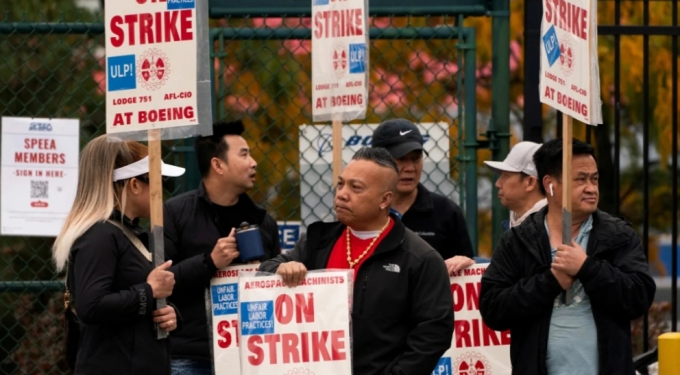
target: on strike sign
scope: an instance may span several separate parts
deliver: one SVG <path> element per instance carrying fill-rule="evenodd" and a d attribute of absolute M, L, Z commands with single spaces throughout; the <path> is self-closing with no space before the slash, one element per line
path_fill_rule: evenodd
<path fill-rule="evenodd" d="M 238 265 L 228 267 L 222 270 L 218 270 L 211 280 L 210 294 L 211 298 L 213 354 L 214 360 L 215 375 L 240 375 L 240 365 L 238 331 L 238 304 L 239 300 L 238 287 L 238 280 L 240 272 L 250 272 L 257 271 L 258 265 Z"/>
<path fill-rule="evenodd" d="M 192 125 L 197 124 L 197 39 L 196 0 L 118 0 L 105 2 L 105 22 L 107 89 L 106 101 L 107 133 L 117 133 Z"/>
<path fill-rule="evenodd" d="M 489 264 L 476 264 L 460 271 L 450 278 L 453 298 L 455 319 L 454 326 L 454 333 L 451 347 L 440 360 L 432 375 L 486 374 L 501 375 L 510 375 L 512 371 L 510 359 L 510 331 L 499 332 L 492 330 L 485 325 L 479 311 L 479 299 L 481 288 L 481 278 Z"/>
<path fill-rule="evenodd" d="M 542 102 L 584 123 L 594 125 L 602 123 L 597 45 L 597 2 L 592 0 L 543 0 L 543 16 L 541 30 L 542 39 L 540 83 L 540 96 Z"/>
<path fill-rule="evenodd" d="M 341 120 L 346 121 L 365 117 L 367 102 L 368 76 L 368 30 L 365 0 L 312 0 L 312 89 L 313 121 Z"/>
<path fill-rule="evenodd" d="M 281 374 L 286 375 L 319 374 L 351 375 L 350 311 L 351 287 L 351 271 L 323 271 L 308 273 L 301 285 L 291 288 L 285 285 L 280 276 L 248 277 L 239 277 L 239 319 L 241 339 L 241 375 L 249 375 Z"/>

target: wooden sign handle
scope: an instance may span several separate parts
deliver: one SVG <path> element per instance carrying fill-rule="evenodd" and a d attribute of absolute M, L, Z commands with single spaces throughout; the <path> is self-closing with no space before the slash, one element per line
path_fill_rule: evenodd
<path fill-rule="evenodd" d="M 331 184 L 332 187 L 336 185 L 340 174 L 342 169 L 342 121 L 339 119 L 334 119 L 332 122 L 332 134 L 333 156 L 333 161 L 332 165 L 333 169 L 333 180 Z"/>
<path fill-rule="evenodd" d="M 562 137 L 563 143 L 562 178 L 562 243 L 566 245 L 571 245 L 572 240 L 571 236 L 572 218 L 572 145 L 573 133 L 573 119 L 568 115 L 563 113 Z M 563 294 L 564 304 L 569 305 L 572 299 L 571 289 L 567 289 Z"/>
<path fill-rule="evenodd" d="M 150 249 L 153 253 L 154 267 L 158 267 L 165 262 L 164 247 L 163 218 L 163 193 L 161 169 L 161 129 L 153 129 L 148 131 L 149 167 L 150 209 L 150 225 L 151 229 L 150 242 Z M 156 325 L 157 340 L 167 338 L 168 332 Z M 165 298 L 156 299 L 156 309 L 160 309 L 166 307 L 167 303 Z"/>

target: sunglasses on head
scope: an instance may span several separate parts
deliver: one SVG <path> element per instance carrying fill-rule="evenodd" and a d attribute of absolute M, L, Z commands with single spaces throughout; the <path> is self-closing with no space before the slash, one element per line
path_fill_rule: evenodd
<path fill-rule="evenodd" d="M 149 177 L 147 176 L 137 176 L 133 178 L 143 182 L 148 185 L 150 182 Z M 165 182 L 169 180 L 169 177 L 163 176 L 162 177 L 162 181 Z"/>
<path fill-rule="evenodd" d="M 134 178 L 145 183 L 145 184 L 149 184 L 149 177 L 147 176 L 136 176 Z"/>

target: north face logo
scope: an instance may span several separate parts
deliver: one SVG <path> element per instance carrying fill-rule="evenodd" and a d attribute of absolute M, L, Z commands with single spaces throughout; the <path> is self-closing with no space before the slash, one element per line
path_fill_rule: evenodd
<path fill-rule="evenodd" d="M 389 272 L 400 273 L 400 268 L 398 265 L 394 264 L 389 264 L 383 266 L 384 269 Z"/>

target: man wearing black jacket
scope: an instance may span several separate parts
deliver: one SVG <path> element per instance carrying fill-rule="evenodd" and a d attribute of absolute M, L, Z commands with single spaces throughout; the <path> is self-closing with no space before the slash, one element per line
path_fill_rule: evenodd
<path fill-rule="evenodd" d="M 339 177 L 334 204 L 339 222 L 328 223 L 317 222 L 310 225 L 305 236 L 296 245 L 292 251 L 265 262 L 260 266 L 260 270 L 280 274 L 288 286 L 298 285 L 308 270 L 335 268 L 355 269 L 352 317 L 353 373 L 363 375 L 430 375 L 439 359 L 450 346 L 453 332 L 453 303 L 446 267 L 440 255 L 422 239 L 403 225 L 397 216 L 389 213 L 398 173 L 396 165 L 387 151 L 381 148 L 363 148 L 358 151 Z"/>
<path fill-rule="evenodd" d="M 250 155 L 248 144 L 241 136 L 244 129 L 241 122 L 214 124 L 213 136 L 198 138 L 195 147 L 199 170 L 202 176 L 202 183 L 199 189 L 178 196 L 167 201 L 164 207 L 165 252 L 167 260 L 174 260 L 170 271 L 174 273 L 176 282 L 173 294 L 169 300 L 176 305 L 183 317 L 183 330 L 173 335 L 171 345 L 173 375 L 212 375 L 212 362 L 206 304 L 210 302 L 204 293 L 216 270 L 238 262 L 238 249 L 233 230 L 243 222 L 259 225 L 265 252 L 265 260 L 280 254 L 278 230 L 275 220 L 262 208 L 254 203 L 245 192 L 254 186 L 256 163 Z"/>
<path fill-rule="evenodd" d="M 423 168 L 424 139 L 416 125 L 405 119 L 392 119 L 384 122 L 377 127 L 372 136 L 372 147 L 387 148 L 399 170 L 398 182 L 392 204 L 392 211 L 399 216 L 404 225 L 418 235 L 441 254 L 451 275 L 463 268 L 473 264 L 473 249 L 465 219 L 459 206 L 447 197 L 430 191 L 420 182 Z"/>
<path fill-rule="evenodd" d="M 544 143 L 534 155 L 541 188 L 548 200 L 548 206 L 530 216 L 521 225 L 504 232 L 482 279 L 480 310 L 485 323 L 494 330 L 511 330 L 511 360 L 514 374 L 528 375 L 599 374 L 633 375 L 630 321 L 643 315 L 652 303 L 656 286 L 650 275 L 640 239 L 627 223 L 597 209 L 599 197 L 597 166 L 592 146 L 573 139 L 571 245 L 562 245 L 562 139 Z M 570 290 L 570 300 L 563 297 L 565 290 Z"/>

